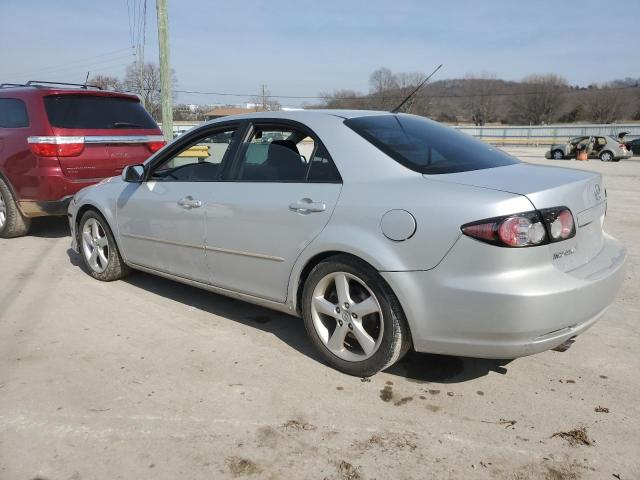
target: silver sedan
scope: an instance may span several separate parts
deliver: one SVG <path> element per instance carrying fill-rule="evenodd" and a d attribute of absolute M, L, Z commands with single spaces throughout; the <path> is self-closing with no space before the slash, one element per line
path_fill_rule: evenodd
<path fill-rule="evenodd" d="M 623 279 L 626 248 L 603 231 L 607 198 L 600 174 L 561 168 L 529 165 L 471 137 L 427 119 L 411 115 L 358 111 L 266 112 L 221 118 L 198 126 L 152 156 L 144 165 L 127 167 L 121 175 L 78 192 L 68 208 L 73 242 L 91 276 L 102 281 L 120 280 L 134 268 L 302 317 L 310 339 L 327 363 L 351 375 L 368 376 L 390 366 L 412 348 L 417 351 L 476 357 L 513 358 L 563 346 L 595 323 L 612 302 Z"/>

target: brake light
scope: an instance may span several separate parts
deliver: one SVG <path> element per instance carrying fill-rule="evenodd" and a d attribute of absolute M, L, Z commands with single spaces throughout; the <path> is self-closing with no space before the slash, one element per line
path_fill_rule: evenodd
<path fill-rule="evenodd" d="M 43 157 L 71 157 L 80 155 L 84 149 L 84 137 L 68 136 L 36 136 L 27 138 L 28 143 L 31 150 L 35 155 Z"/>
<path fill-rule="evenodd" d="M 626 144 L 619 144 L 619 148 L 622 150 L 626 150 L 627 149 Z"/>
<path fill-rule="evenodd" d="M 159 150 L 166 145 L 166 141 L 162 140 L 160 141 L 155 141 L 147 142 L 147 146 L 149 150 L 153 153 L 157 152 Z"/>
<path fill-rule="evenodd" d="M 534 211 L 492 218 L 466 224 L 461 227 L 462 232 L 466 235 L 484 242 L 503 247 L 524 247 L 535 246 L 565 240 L 575 235 L 575 227 L 573 217 L 569 209 L 565 207 L 559 207 L 537 211 Z"/>

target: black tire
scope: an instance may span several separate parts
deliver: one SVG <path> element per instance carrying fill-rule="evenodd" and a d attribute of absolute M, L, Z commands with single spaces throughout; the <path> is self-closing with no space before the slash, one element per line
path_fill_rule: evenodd
<path fill-rule="evenodd" d="M 4 221 L 0 222 L 0 238 L 13 238 L 23 236 L 28 233 L 31 223 L 31 219 L 23 216 L 19 209 L 11 191 L 4 179 L 0 177 L 0 210 L 4 217 Z"/>
<path fill-rule="evenodd" d="M 600 153 L 599 157 L 601 161 L 606 162 L 614 161 L 614 157 L 611 151 L 604 151 Z"/>
<path fill-rule="evenodd" d="M 304 323 L 309 337 L 317 350 L 326 361 L 333 367 L 347 374 L 362 377 L 371 376 L 391 366 L 405 355 L 411 346 L 411 337 L 404 313 L 396 296 L 386 282 L 375 269 L 357 258 L 347 255 L 336 255 L 323 261 L 313 268 L 305 282 L 302 299 L 302 308 Z M 372 356 L 362 361 L 348 361 L 340 358 L 329 350 L 320 337 L 314 326 L 311 310 L 311 306 L 314 289 L 321 280 L 334 272 L 345 272 L 354 276 L 361 281 L 375 294 L 382 312 L 383 320 L 382 337 L 378 348 Z"/>
<path fill-rule="evenodd" d="M 563 154 L 562 150 L 556 149 L 551 152 L 551 155 L 552 159 L 556 160 L 560 160 L 565 158 L 564 153 Z"/>
<path fill-rule="evenodd" d="M 89 275 L 98 280 L 108 282 L 122 279 L 131 273 L 131 268 L 126 265 L 121 256 L 117 245 L 111 230 L 107 222 L 101 214 L 94 210 L 87 210 L 83 215 L 78 225 L 77 234 L 77 238 L 78 248 L 85 268 Z M 103 271 L 98 271 L 91 265 L 84 249 L 83 236 L 83 231 L 85 227 L 90 220 L 96 221 L 99 225 L 108 242 L 108 255 L 105 255 L 108 261 Z"/>

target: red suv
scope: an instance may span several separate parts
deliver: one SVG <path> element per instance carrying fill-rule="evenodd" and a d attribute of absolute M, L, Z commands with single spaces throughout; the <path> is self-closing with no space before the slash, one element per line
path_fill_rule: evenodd
<path fill-rule="evenodd" d="M 49 84 L 45 82 L 30 82 L 24 85 L 0 85 L 0 239 L 27 234 L 32 217 L 51 215 L 66 215 L 68 203 L 77 191 L 104 178 L 119 175 L 126 165 L 141 163 L 165 144 L 160 129 L 141 104 L 137 96 L 79 85 L 72 89 L 70 84 Z"/>

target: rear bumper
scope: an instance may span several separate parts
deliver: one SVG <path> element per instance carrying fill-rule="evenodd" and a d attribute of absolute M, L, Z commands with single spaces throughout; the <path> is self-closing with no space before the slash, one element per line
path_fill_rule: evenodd
<path fill-rule="evenodd" d="M 439 266 L 430 271 L 412 272 L 381 272 L 400 300 L 408 320 L 415 349 L 424 352 L 474 357 L 499 358 L 514 358 L 537 353 L 554 348 L 592 326 L 604 313 L 613 301 L 623 280 L 626 249 L 612 237 L 606 234 L 603 250 L 588 263 L 570 272 L 563 272 L 552 265 L 520 271 L 486 272 L 474 272 L 474 259 L 473 240 L 463 236 Z"/>
<path fill-rule="evenodd" d="M 47 201 L 25 200 L 18 201 L 18 206 L 24 216 L 29 218 L 45 216 L 65 216 L 67 213 L 68 206 L 73 195 L 68 195 L 59 200 Z"/>

